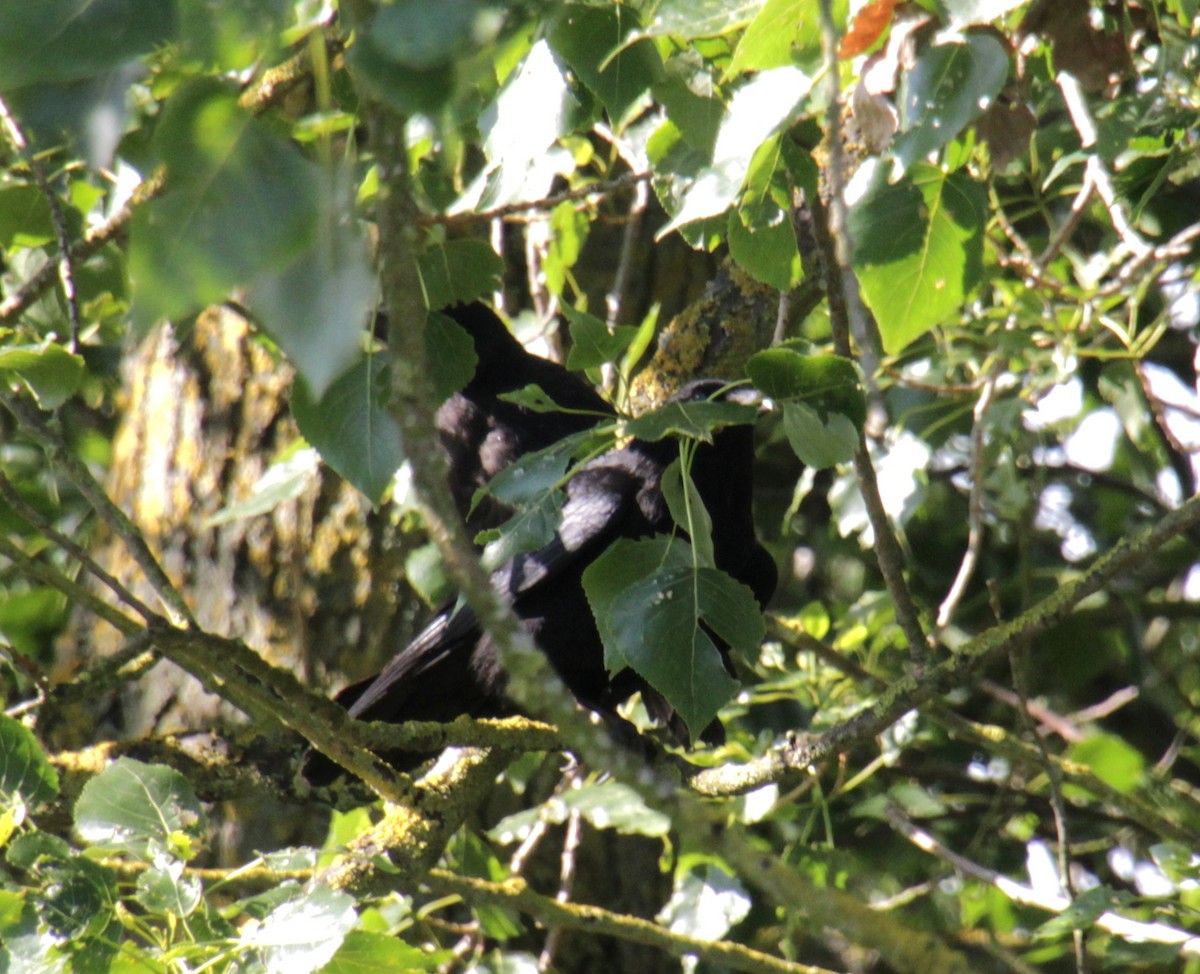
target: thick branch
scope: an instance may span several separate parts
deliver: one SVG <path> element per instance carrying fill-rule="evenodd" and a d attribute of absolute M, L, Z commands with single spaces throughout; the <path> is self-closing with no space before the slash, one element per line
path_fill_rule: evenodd
<path fill-rule="evenodd" d="M 616 913 L 594 906 L 560 901 L 534 892 L 519 878 L 503 882 L 492 882 L 460 876 L 443 869 L 434 869 L 424 878 L 424 884 L 436 893 L 459 896 L 471 903 L 493 905 L 518 910 L 534 918 L 548 928 L 585 930 L 592 934 L 602 934 L 658 948 L 673 956 L 680 957 L 691 955 L 718 967 L 758 974 L 834 974 L 824 968 L 791 962 L 730 942 L 706 941 L 672 932 L 649 920 Z"/>

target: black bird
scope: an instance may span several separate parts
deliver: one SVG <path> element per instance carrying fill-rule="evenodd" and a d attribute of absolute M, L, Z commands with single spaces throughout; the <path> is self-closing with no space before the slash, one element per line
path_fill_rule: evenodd
<path fill-rule="evenodd" d="M 568 483 L 560 526 L 552 543 L 538 551 L 518 554 L 491 575 L 494 588 L 510 600 L 514 610 L 573 695 L 583 705 L 616 722 L 615 706 L 636 690 L 642 690 L 651 714 L 667 723 L 677 737 L 687 736 L 670 706 L 629 669 L 613 680 L 605 669 L 603 647 L 582 583 L 583 571 L 618 538 L 638 539 L 675 529 L 660 486 L 664 470 L 679 454 L 674 438 L 654 442 L 635 441 L 586 463 Z M 470 607 L 447 607 L 371 681 L 353 688 L 353 699 L 339 697 L 354 718 L 392 722 L 411 720 L 449 721 L 464 713 L 479 717 L 512 714 L 514 707 L 505 695 L 506 680 L 492 637 L 481 629 Z M 755 538 L 752 515 L 753 429 L 743 424 L 716 431 L 711 444 L 698 444 L 692 466 L 692 478 L 712 520 L 714 560 L 718 567 L 750 587 L 762 606 L 772 597 L 776 581 L 775 563 Z M 680 402 L 709 398 L 724 387 L 718 380 L 699 380 L 672 398 Z M 337 774 L 333 764 L 314 754 L 303 773 L 312 784 L 324 784 Z M 429 755 L 396 752 L 385 756 L 399 768 L 410 769 Z M 719 740 L 723 732 L 716 720 L 702 737 Z"/>
<path fill-rule="evenodd" d="M 437 435 L 449 465 L 449 486 L 458 509 L 475 531 L 497 526 L 509 517 L 510 508 L 488 494 L 468 517 L 474 493 L 523 455 L 549 447 L 563 438 L 594 427 L 600 418 L 616 416 L 612 406 L 588 383 L 560 365 L 526 351 L 492 310 L 480 302 L 446 308 L 443 312 L 464 329 L 474 341 L 478 362 L 473 378 L 439 408 L 436 418 Z M 502 394 L 517 391 L 532 383 L 541 387 L 557 405 L 581 412 L 539 412 L 498 398 Z"/>

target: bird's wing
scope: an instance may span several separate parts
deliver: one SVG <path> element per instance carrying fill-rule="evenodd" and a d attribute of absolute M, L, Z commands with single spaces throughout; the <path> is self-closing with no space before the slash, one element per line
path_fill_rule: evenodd
<path fill-rule="evenodd" d="M 347 688 L 338 695 L 339 701 L 347 705 L 350 715 L 363 719 L 389 719 L 379 709 L 384 702 L 389 711 L 402 711 L 406 700 L 415 690 L 421 677 L 441 667 L 448 658 L 457 654 L 464 656 L 463 671 L 468 665 L 468 660 L 481 634 L 476 617 L 467 606 L 444 606 L 424 629 L 375 676 Z"/>

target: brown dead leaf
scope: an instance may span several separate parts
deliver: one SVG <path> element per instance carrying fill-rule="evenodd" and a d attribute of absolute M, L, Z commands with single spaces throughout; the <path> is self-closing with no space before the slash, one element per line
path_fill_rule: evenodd
<path fill-rule="evenodd" d="M 858 11 L 849 29 L 840 41 L 838 53 L 840 58 L 847 59 L 863 53 L 874 45 L 891 23 L 893 12 L 899 0 L 873 0 Z"/>

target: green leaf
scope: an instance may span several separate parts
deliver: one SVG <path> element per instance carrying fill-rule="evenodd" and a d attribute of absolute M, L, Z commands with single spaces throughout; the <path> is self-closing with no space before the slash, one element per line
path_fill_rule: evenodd
<path fill-rule="evenodd" d="M 331 960 L 320 970 L 322 974 L 403 974 L 436 970 L 440 961 L 444 963 L 446 958 L 434 953 L 428 954 L 419 948 L 406 943 L 396 936 L 351 929 Z"/>
<path fill-rule="evenodd" d="M 673 519 L 688 535 L 700 564 L 707 567 L 714 567 L 711 518 L 690 475 L 684 477 L 682 461 L 677 459 L 670 464 L 663 473 L 660 486 L 669 511 Z"/>
<path fill-rule="evenodd" d="M 553 540 L 562 520 L 561 516 L 564 500 L 563 492 L 556 490 L 547 490 L 535 499 L 522 504 L 513 516 L 498 528 L 481 532 L 477 540 L 485 544 L 482 560 L 485 567 L 492 570 L 502 565 L 515 555 L 521 552 L 538 550 L 550 544 Z"/>
<path fill-rule="evenodd" d="M 386 358 L 380 355 L 365 357 L 335 380 L 320 398 L 314 397 L 300 378 L 293 388 L 292 411 L 302 435 L 318 451 L 325 462 L 359 490 L 375 505 L 381 501 L 404 457 L 400 428 L 386 408 L 388 392 Z"/>
<path fill-rule="evenodd" d="M 866 405 L 858 372 L 851 360 L 835 355 L 805 355 L 785 347 L 765 350 L 752 356 L 746 367 L 747 375 L 759 390 L 776 402 L 804 401 L 824 417 L 832 413 L 843 413 L 860 429 L 865 421 Z"/>
<path fill-rule="evenodd" d="M 15 247 L 29 248 L 43 246 L 54 240 L 56 236 L 47 199 L 38 187 L 30 185 L 11 185 L 0 190 L 0 248 L 8 249 Z"/>
<path fill-rule="evenodd" d="M 590 231 L 591 223 L 588 213 L 571 201 L 566 201 L 555 207 L 551 214 L 550 227 L 550 239 L 543 266 L 547 286 L 553 294 L 561 295 L 567 282 L 569 270 L 576 264 Z"/>
<path fill-rule="evenodd" d="M 694 401 L 690 402 L 669 402 L 657 409 L 629 421 L 625 425 L 625 431 L 630 435 L 646 441 L 657 441 L 674 434 L 680 435 L 712 443 L 712 434 L 721 428 L 732 425 L 752 424 L 757 417 L 757 409 L 752 406 L 731 402 Z"/>
<path fill-rule="evenodd" d="M 205 527 L 209 528 L 241 519 L 257 516 L 271 511 L 282 504 L 299 496 L 314 482 L 319 473 L 319 453 L 311 447 L 304 447 L 288 453 L 285 457 L 272 463 L 251 488 L 249 496 L 241 502 L 226 506 L 205 521 Z"/>
<path fill-rule="evenodd" d="M 9 846 L 6 857 L 8 864 L 19 870 L 32 871 L 41 869 L 54 864 L 68 863 L 76 853 L 64 839 L 44 832 L 28 831 L 18 836 Z"/>
<path fill-rule="evenodd" d="M 190 916 L 202 902 L 202 885 L 197 877 L 184 875 L 184 863 L 177 860 L 155 861 L 138 878 L 135 900 L 152 913 L 179 918 Z"/>
<path fill-rule="evenodd" d="M 1196 860 L 1193 850 L 1187 845 L 1177 842 L 1162 842 L 1151 846 L 1149 850 L 1152 860 L 1170 881 L 1178 885 L 1184 882 L 1194 882 L 1200 878 L 1200 863 Z"/>
<path fill-rule="evenodd" d="M 450 63 L 478 37 L 482 4 L 477 0 L 396 0 L 396 2 L 381 6 L 362 32 L 362 36 L 393 63 L 411 69 L 426 70 Z"/>
<path fill-rule="evenodd" d="M 655 99 L 666 109 L 668 123 L 676 128 L 689 148 L 696 153 L 695 165 L 682 168 L 693 176 L 712 157 L 718 133 L 726 112 L 726 106 L 719 98 L 700 94 L 693 90 L 687 79 L 679 76 L 677 61 L 670 61 L 668 65 L 669 76 L 657 83 L 654 88 Z M 660 180 L 667 174 L 656 167 L 655 178 Z"/>
<path fill-rule="evenodd" d="M 929 47 L 919 53 L 914 68 L 903 73 L 900 95 L 901 133 L 895 140 L 892 151 L 899 163 L 891 178 L 896 179 L 915 162 L 939 150 L 953 139 L 994 101 L 1008 77 L 1009 61 L 1001 42 L 990 34 L 974 33 Z"/>
<path fill-rule="evenodd" d="M 670 834 L 671 823 L 668 817 L 646 805 L 639 795 L 627 785 L 611 780 L 588 784 L 576 789 L 570 789 L 563 796 L 563 803 L 567 808 L 579 811 L 587 821 L 597 829 L 613 829 L 622 834 L 636 834 L 651 837 L 661 837 Z"/>
<path fill-rule="evenodd" d="M 84 377 L 85 367 L 82 357 L 71 353 L 57 343 L 49 342 L 38 345 L 12 346 L 0 350 L 0 374 L 10 370 L 21 378 L 44 409 L 51 410 L 61 406 L 78 390 Z"/>
<path fill-rule="evenodd" d="M 191 785 L 178 771 L 165 767 L 148 765 L 130 758 L 120 758 L 84 786 L 75 805 L 74 825 L 84 840 L 94 845 L 125 850 L 143 859 L 166 853 L 174 854 L 185 842 L 202 840 L 205 828 L 204 811 Z"/>
<path fill-rule="evenodd" d="M 778 219 L 771 223 L 752 230 L 743 221 L 741 211 L 730 212 L 727 237 L 731 257 L 757 280 L 784 292 L 796 286 L 804 276 L 793 226 L 787 213 L 777 209 Z"/>
<path fill-rule="evenodd" d="M 265 327 L 317 395 L 358 356 L 362 342 L 361 337 L 376 302 L 376 277 L 368 257 L 367 245 L 351 215 L 350 196 L 341 180 L 328 178 L 324 189 L 317 197 L 316 232 L 309 244 L 284 266 L 270 266 L 249 284 L 249 302 Z"/>
<path fill-rule="evenodd" d="M 378 100 L 400 114 L 432 114 L 440 111 L 453 96 L 457 85 L 457 73 L 453 62 L 442 62 L 431 68 L 417 69 L 395 62 L 369 34 L 356 41 L 347 54 L 347 62 L 361 92 Z"/>
<path fill-rule="evenodd" d="M 514 505 L 526 503 L 535 500 L 544 493 L 558 487 L 565 476 L 569 461 L 579 447 L 591 437 L 591 431 L 582 431 L 564 438 L 548 447 L 525 455 L 494 477 L 477 495 L 490 494 L 506 504 Z"/>
<path fill-rule="evenodd" d="M 0 801 L 7 805 L 16 798 L 31 809 L 56 799 L 59 789 L 59 779 L 56 771 L 47 759 L 33 733 L 18 721 L 8 716 L 0 715 Z"/>
<path fill-rule="evenodd" d="M 800 460 L 814 469 L 823 469 L 851 460 L 859 444 L 859 431 L 848 417 L 840 413 L 832 413 L 823 418 L 815 409 L 802 402 L 788 402 L 783 404 L 783 426 L 790 445 Z"/>
<path fill-rule="evenodd" d="M 116 896 L 116 882 L 112 870 L 78 855 L 74 855 L 69 859 L 56 861 L 41 870 L 46 881 L 39 892 L 32 898 L 39 917 L 56 936 L 64 940 L 74 940 L 99 936 L 113 919 Z"/>
<path fill-rule="evenodd" d="M 555 179 L 574 172 L 575 161 L 570 150 L 557 143 L 560 138 L 573 132 L 580 107 L 567 78 L 567 68 L 557 60 L 546 39 L 535 42 L 519 66 L 506 80 L 502 89 L 480 119 L 487 165 L 456 205 L 455 209 L 473 208 L 482 209 L 545 197 Z"/>
<path fill-rule="evenodd" d="M 590 824 L 599 829 L 612 829 L 623 834 L 634 834 L 652 837 L 664 837 L 670 833 L 671 823 L 668 817 L 646 805 L 636 791 L 621 782 L 608 780 L 587 784 L 554 797 L 541 806 L 519 812 L 504 818 L 488 831 L 488 838 L 505 845 L 524 840 L 538 823 L 563 824 L 571 810 L 578 810 Z"/>
<path fill-rule="evenodd" d="M 427 605 L 438 605 L 453 594 L 453 586 L 446 574 L 440 551 L 435 543 L 431 542 L 412 549 L 405 558 L 404 571 L 405 578 Z"/>
<path fill-rule="evenodd" d="M 629 41 L 641 26 L 636 13 L 630 6 L 614 5 L 599 7 L 573 3 L 564 5 L 555 18 L 548 35 L 552 48 L 571 68 L 579 79 L 601 100 L 613 122 L 619 125 L 631 107 L 640 101 L 662 72 L 661 60 L 653 43 L 647 39 Z"/>
<path fill-rule="evenodd" d="M 483 241 L 464 239 L 431 244 L 417 259 L 427 306 L 436 310 L 453 304 L 470 302 L 485 294 L 500 289 L 504 267 L 503 260 Z"/>
<path fill-rule="evenodd" d="M 566 411 L 560 406 L 536 383 L 532 383 L 517 390 L 502 394 L 498 397 L 504 401 L 520 405 L 535 412 L 559 412 Z"/>
<path fill-rule="evenodd" d="M 177 24 L 176 4 L 170 0 L 40 0 L 34 3 L 7 3 L 0 7 L 0 92 L 38 83 L 79 81 L 95 76 L 149 52 L 175 35 Z"/>
<path fill-rule="evenodd" d="M 761 0 L 664 0 L 655 9 L 655 17 L 643 32 L 649 36 L 671 36 L 686 39 L 709 37 L 730 33 L 751 21 L 762 5 Z"/>
<path fill-rule="evenodd" d="M 696 567 L 691 547 L 684 541 L 659 537 L 640 541 L 618 540 L 584 572 L 584 586 L 605 647 L 605 665 L 612 673 L 629 665 L 663 695 L 684 720 L 693 736 L 698 736 L 731 697 L 738 684 L 727 673 L 709 630 L 734 647 L 748 652 L 757 649 L 764 631 L 763 619 L 751 590 L 714 568 Z"/>
<path fill-rule="evenodd" d="M 319 7 L 306 5 L 307 11 L 286 0 L 180 0 L 180 24 L 177 43 L 188 58 L 221 71 L 242 71 L 258 63 L 275 64 L 280 44 L 289 42 L 281 35 L 289 23 L 295 24 L 296 37 L 316 25 L 313 13 L 319 13 Z"/>
<path fill-rule="evenodd" d="M 36 657 L 65 623 L 69 606 L 64 595 L 56 589 L 48 586 L 32 586 L 23 590 L 6 594 L 0 601 L 0 630 L 17 649 Z"/>
<path fill-rule="evenodd" d="M 923 163 L 914 164 L 904 180 L 889 185 L 883 164 L 868 161 L 857 175 L 866 183 L 866 189 L 850 210 L 850 228 L 854 243 L 853 263 L 865 300 L 878 322 L 886 353 L 895 354 L 932 327 L 954 314 L 981 280 L 983 232 L 986 219 L 986 194 L 984 188 L 963 173 L 948 174 Z"/>
<path fill-rule="evenodd" d="M 144 329 L 161 319 L 181 316 L 223 299 L 236 287 L 264 280 L 271 274 L 296 273 L 306 254 L 324 252 L 317 238 L 322 229 L 320 195 L 328 189 L 326 176 L 272 129 L 237 106 L 237 90 L 211 79 L 186 85 L 170 99 L 155 130 L 154 145 L 171 176 L 163 195 L 138 208 L 131 225 L 129 268 L 134 287 L 134 322 Z M 343 267 L 332 248 L 316 264 Z"/>
<path fill-rule="evenodd" d="M 616 326 L 611 333 L 607 325 L 595 316 L 579 311 L 568 305 L 563 305 L 562 312 L 568 320 L 572 345 L 566 360 L 566 368 L 573 370 L 591 369 L 616 360 L 637 336 L 639 329 L 635 326 Z"/>
<path fill-rule="evenodd" d="M 723 213 L 736 199 L 750 168 L 755 154 L 763 143 L 787 124 L 811 88 L 812 82 L 808 76 L 793 67 L 783 67 L 761 73 L 738 89 L 732 100 L 717 137 L 711 164 L 702 171 L 687 190 L 673 219 L 658 234 L 659 238 L 688 223 Z"/>
<path fill-rule="evenodd" d="M 241 946 L 259 952 L 268 974 L 309 974 L 327 964 L 334 956 L 357 921 L 354 898 L 347 893 L 334 891 L 319 884 L 277 907 L 258 924 L 245 928 L 241 938 Z"/>
<path fill-rule="evenodd" d="M 797 63 L 799 53 L 807 53 L 806 61 L 813 61 L 820 50 L 820 14 L 817 0 L 767 0 L 743 34 L 726 71 L 726 77 L 733 77 L 746 72 L 767 70 Z M 844 24 L 846 12 L 844 0 L 839 0 L 834 18 Z"/>
<path fill-rule="evenodd" d="M 438 312 L 431 312 L 427 315 L 424 336 L 424 346 L 435 397 L 440 403 L 468 384 L 475 373 L 479 360 L 473 339 L 465 329 L 451 318 Z"/>
<path fill-rule="evenodd" d="M 1145 757 L 1121 737 L 1102 733 L 1095 733 L 1070 748 L 1067 755 L 1070 759 L 1088 766 L 1097 777 L 1122 794 L 1129 794 L 1142 784 L 1145 776 Z"/>

